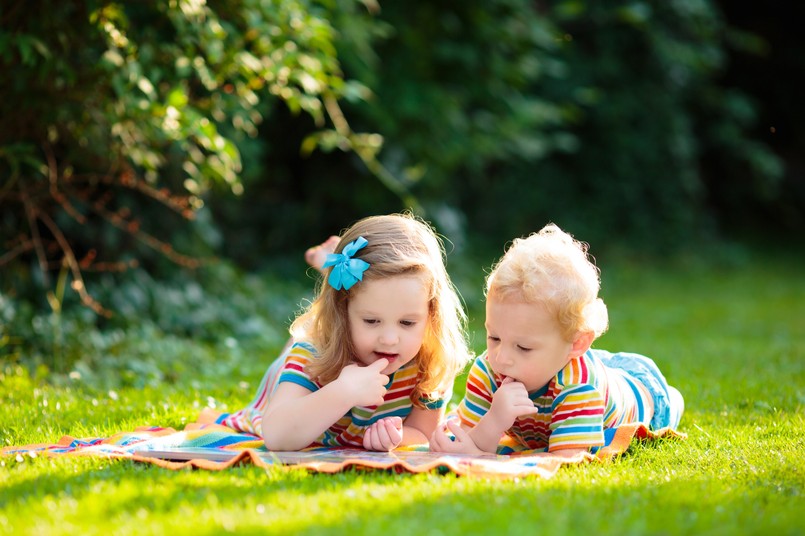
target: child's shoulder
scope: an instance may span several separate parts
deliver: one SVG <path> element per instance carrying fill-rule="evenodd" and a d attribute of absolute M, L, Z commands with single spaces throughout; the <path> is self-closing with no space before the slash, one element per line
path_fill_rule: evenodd
<path fill-rule="evenodd" d="M 299 340 L 293 342 L 287 350 L 284 356 L 284 359 L 286 363 L 293 361 L 306 364 L 319 356 L 315 347 L 307 341 Z"/>
<path fill-rule="evenodd" d="M 316 348 L 309 342 L 305 340 L 295 340 L 290 347 L 292 351 L 297 351 L 305 353 L 309 353 L 314 355 L 318 354 Z"/>
<path fill-rule="evenodd" d="M 579 385 L 592 384 L 596 376 L 596 370 L 601 362 L 600 357 L 597 353 L 598 351 L 592 349 L 579 356 L 569 361 L 554 377 L 554 381 L 557 387 L 577 386 Z"/>
<path fill-rule="evenodd" d="M 494 372 L 489 361 L 487 352 L 485 351 L 476 357 L 475 358 L 471 367 L 473 369 L 477 372 L 480 371 L 490 376 L 494 376 Z"/>

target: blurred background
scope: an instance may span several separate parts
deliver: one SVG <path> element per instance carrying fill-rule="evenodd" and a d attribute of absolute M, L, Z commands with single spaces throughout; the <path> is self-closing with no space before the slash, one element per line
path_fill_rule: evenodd
<path fill-rule="evenodd" d="M 705 0 L 639 1 L 561 1 L 483 0 L 414 2 L 250 0 L 80 1 L 3 1 L 0 16 L 0 268 L 0 358 L 55 381 L 83 380 L 100 386 L 171 381 L 203 369 L 213 375 L 237 369 L 282 345 L 288 323 L 315 283 L 302 258 L 304 250 L 367 215 L 411 210 L 431 222 L 446 239 L 448 267 L 477 323 L 484 271 L 512 240 L 554 222 L 586 242 L 606 272 L 608 263 L 708 263 L 735 269 L 758 255 L 801 255 L 805 218 L 804 107 L 793 79 L 805 68 L 799 3 L 774 0 L 758 3 Z"/>

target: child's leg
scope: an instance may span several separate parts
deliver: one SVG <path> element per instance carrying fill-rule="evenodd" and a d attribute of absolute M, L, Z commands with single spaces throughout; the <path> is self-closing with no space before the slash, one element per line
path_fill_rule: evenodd
<path fill-rule="evenodd" d="M 287 348 L 268 368 L 261 381 L 254 399 L 244 408 L 235 412 L 222 414 L 215 423 L 224 425 L 237 431 L 251 433 L 262 437 L 261 423 L 263 412 L 277 384 L 278 379 L 286 359 Z"/>
<path fill-rule="evenodd" d="M 669 427 L 676 429 L 684 409 L 684 401 L 680 392 L 669 385 L 666 379 L 653 360 L 643 355 L 626 352 L 611 353 L 601 350 L 589 350 L 600 358 L 607 367 L 620 369 L 645 386 L 653 398 L 654 412 L 650 424 L 654 430 Z"/>
<path fill-rule="evenodd" d="M 305 259 L 308 264 L 320 272 L 323 272 L 322 267 L 326 259 L 327 255 L 334 252 L 340 239 L 338 236 L 333 235 L 321 244 L 310 248 L 305 253 Z"/>
<path fill-rule="evenodd" d="M 326 259 L 327 255 L 333 253 L 340 239 L 338 236 L 332 235 L 325 241 L 319 245 L 308 248 L 304 255 L 307 263 L 321 273 L 323 273 L 323 265 Z M 284 355 L 294 342 L 294 338 L 290 337 L 281 351 L 281 355 Z"/>
<path fill-rule="evenodd" d="M 270 366 L 261 381 L 254 399 L 244 408 L 236 412 L 221 415 L 215 422 L 222 424 L 238 431 L 251 433 L 262 436 L 261 422 L 263 412 L 275 388 L 287 354 L 293 344 L 294 340 L 290 338 L 282 350 L 280 355 Z M 328 254 L 333 253 L 340 239 L 338 236 L 333 235 L 319 245 L 309 248 L 305 253 L 305 259 L 308 264 L 320 272 Z"/>
<path fill-rule="evenodd" d="M 671 428 L 676 429 L 678 426 L 684 411 L 685 406 L 684 399 L 680 392 L 674 387 L 669 385 L 668 389 L 670 400 L 670 414 L 669 419 Z"/>

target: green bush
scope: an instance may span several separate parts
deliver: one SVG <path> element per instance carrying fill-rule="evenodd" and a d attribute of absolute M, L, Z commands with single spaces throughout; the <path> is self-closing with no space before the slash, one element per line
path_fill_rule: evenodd
<path fill-rule="evenodd" d="M 220 262 L 206 266 L 193 274 L 176 273 L 173 278 L 156 280 L 140 269 L 131 270 L 122 277 L 102 276 L 94 286 L 97 299 L 116 313 L 101 323 L 90 309 L 81 307 L 75 294 L 65 294 L 56 311 L 33 307 L 30 302 L 0 293 L 0 361 L 20 363 L 30 370 L 50 376 L 50 382 L 61 383 L 78 380 L 89 386 L 105 389 L 127 386 L 155 386 L 162 382 L 173 383 L 188 376 L 203 377 L 253 373 L 271 361 L 287 339 L 290 321 L 301 306 L 301 299 L 310 295 L 312 286 L 302 273 L 295 279 L 247 275 L 228 263 Z"/>
<path fill-rule="evenodd" d="M 455 3 L 384 4 L 376 14 L 335 12 L 332 20 L 339 33 L 335 45 L 347 76 L 362 82 L 371 92 L 368 99 L 344 104 L 355 130 L 379 132 L 385 140 L 379 157 L 385 167 L 407 187 L 437 226 L 459 245 L 469 238 L 499 249 L 504 242 L 554 221 L 592 242 L 661 252 L 694 241 L 719 240 L 734 229 L 734 211 L 740 209 L 755 222 L 782 201 L 782 160 L 754 136 L 755 106 L 747 95 L 722 83 L 731 49 L 756 50 L 759 38 L 730 29 L 713 1 L 652 2 L 648 1 L 532 3 L 519 0 L 486 0 Z M 254 264 L 259 251 L 279 251 L 326 236 L 361 216 L 402 208 L 399 199 L 384 189 L 355 157 L 319 153 L 303 159 L 294 150 L 316 126 L 303 120 L 288 131 L 287 151 L 271 151 L 261 162 L 267 174 L 249 186 L 252 195 L 242 211 L 215 200 L 216 220 L 221 222 L 230 253 Z M 281 135 L 283 120 L 262 131 L 267 145 Z"/>
<path fill-rule="evenodd" d="M 178 252 L 173 234 L 185 231 L 181 220 L 194 218 L 210 188 L 216 184 L 237 195 L 243 193 L 241 145 L 255 158 L 262 152 L 251 142 L 274 103 L 281 103 L 293 113 L 310 116 L 320 131 L 312 142 L 353 149 L 370 162 L 378 139 L 352 132 L 340 113 L 338 99 L 362 97 L 361 85 L 343 78 L 333 42 L 335 31 L 327 19 L 331 8 L 303 0 L 224 0 L 206 3 L 185 0 L 61 2 L 43 0 L 36 2 L 12 2 L 3 8 L 3 27 L 0 31 L 0 65 L 9 76 L 0 93 L 0 200 L 4 206 L 0 227 L 5 252 L 0 259 L 0 268 L 18 259 L 24 264 L 33 259 L 51 303 L 56 299 L 53 279 L 65 267 L 69 272 L 70 285 L 95 312 L 109 314 L 87 289 L 82 273 L 90 269 L 122 269 L 161 255 L 184 267 L 198 266 L 197 255 L 209 253 L 209 247 Z"/>
<path fill-rule="evenodd" d="M 223 275 L 230 260 L 249 270 L 273 270 L 278 277 L 295 279 L 302 272 L 298 263 L 285 260 L 363 216 L 412 207 L 431 220 L 459 254 L 468 244 L 499 255 L 505 242 L 554 221 L 601 250 L 616 246 L 662 253 L 686 243 L 720 238 L 736 227 L 735 215 L 763 234 L 766 216 L 782 206 L 792 215 L 805 201 L 801 189 L 780 187 L 784 163 L 755 137 L 756 105 L 742 92 L 722 80 L 730 50 L 762 51 L 762 42 L 727 25 L 713 0 L 528 2 L 523 0 L 407 3 L 315 2 L 306 0 L 112 1 L 60 2 L 7 2 L 0 31 L 0 65 L 11 75 L 0 89 L 0 293 L 15 315 L 0 336 L 0 351 L 17 356 L 23 351 L 45 362 L 59 348 L 77 349 L 62 359 L 64 371 L 80 360 L 81 332 L 97 330 L 99 354 L 113 353 L 112 330 L 147 329 L 167 337 L 202 339 L 213 346 L 248 332 L 252 290 L 228 294 L 217 288 L 218 279 L 239 287 L 241 275 Z M 215 257 L 223 260 L 215 277 L 204 274 Z M 74 310 L 78 304 L 88 305 L 96 312 Z"/>

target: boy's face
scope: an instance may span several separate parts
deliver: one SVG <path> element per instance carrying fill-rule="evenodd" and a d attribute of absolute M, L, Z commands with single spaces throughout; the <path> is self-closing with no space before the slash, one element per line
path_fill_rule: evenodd
<path fill-rule="evenodd" d="M 528 391 L 534 391 L 546 385 L 574 356 L 572 350 L 573 344 L 562 337 L 558 320 L 541 304 L 529 303 L 508 298 L 500 299 L 490 295 L 486 304 L 486 324 L 488 359 L 496 374 L 522 382 Z"/>

